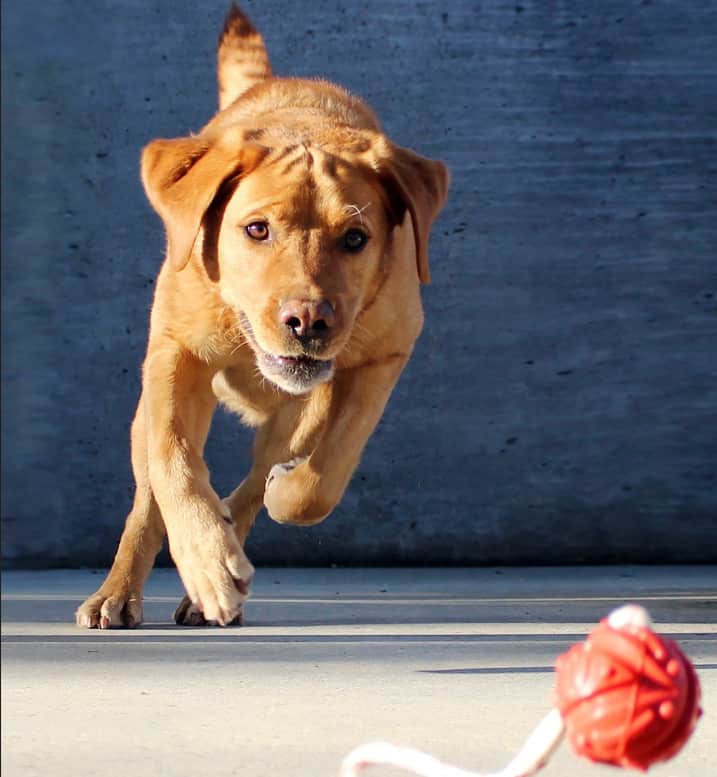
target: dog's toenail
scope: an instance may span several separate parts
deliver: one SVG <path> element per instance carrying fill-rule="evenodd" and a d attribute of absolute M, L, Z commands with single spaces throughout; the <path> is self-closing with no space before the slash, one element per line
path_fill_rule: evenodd
<path fill-rule="evenodd" d="M 249 592 L 249 585 L 241 578 L 239 578 L 234 580 L 237 590 L 243 595 L 247 595 Z"/>

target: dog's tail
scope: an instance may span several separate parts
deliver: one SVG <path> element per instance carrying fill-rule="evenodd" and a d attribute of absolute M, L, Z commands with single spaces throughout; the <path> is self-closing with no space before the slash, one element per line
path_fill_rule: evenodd
<path fill-rule="evenodd" d="M 223 110 L 254 84 L 272 75 L 271 65 L 262 37 L 245 14 L 233 3 L 227 14 L 224 27 L 219 40 L 217 64 L 219 92 L 219 109 Z"/>

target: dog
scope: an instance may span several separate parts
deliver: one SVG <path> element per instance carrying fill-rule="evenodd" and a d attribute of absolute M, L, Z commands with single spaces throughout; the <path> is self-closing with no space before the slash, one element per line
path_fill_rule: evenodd
<path fill-rule="evenodd" d="M 424 325 L 419 284 L 429 282 L 428 245 L 430 229 L 446 200 L 450 176 L 445 165 L 391 143 L 365 102 L 328 81 L 275 77 L 261 35 L 236 5 L 232 5 L 218 43 L 219 111 L 198 134 L 175 139 L 155 139 L 142 151 L 141 177 L 149 201 L 163 221 L 167 240 L 166 257 L 157 279 L 139 402 L 131 429 L 131 461 L 137 491 L 112 566 L 104 584 L 77 609 L 76 623 L 85 628 L 135 627 L 142 621 L 142 590 L 165 537 L 187 594 L 174 614 L 175 623 L 189 625 L 240 623 L 254 570 L 242 547 L 261 506 L 278 523 L 308 526 L 323 521 L 340 500 Z M 213 489 L 202 451 L 218 401 L 256 429 L 251 470 L 240 486 L 222 501 Z"/>

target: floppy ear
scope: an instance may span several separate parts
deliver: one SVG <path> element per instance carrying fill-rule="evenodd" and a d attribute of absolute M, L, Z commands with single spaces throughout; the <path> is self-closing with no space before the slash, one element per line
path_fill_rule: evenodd
<path fill-rule="evenodd" d="M 231 176 L 248 172 L 257 166 L 268 150 L 260 145 L 245 142 L 243 132 L 229 130 L 218 136 L 201 136 L 173 139 L 159 139 L 152 142 L 143 150 L 141 162 L 141 177 L 148 199 L 164 222 L 167 238 L 167 256 L 173 268 L 179 271 L 187 264 L 203 218 L 223 182 Z"/>
<path fill-rule="evenodd" d="M 420 281 L 425 284 L 430 283 L 430 272 L 428 258 L 428 245 L 431 226 L 445 203 L 450 179 L 448 168 L 441 162 L 432 160 L 421 156 L 408 149 L 391 145 L 378 164 L 378 171 L 389 196 L 397 223 L 401 223 L 407 207 L 411 215 L 416 245 L 417 270 Z"/>

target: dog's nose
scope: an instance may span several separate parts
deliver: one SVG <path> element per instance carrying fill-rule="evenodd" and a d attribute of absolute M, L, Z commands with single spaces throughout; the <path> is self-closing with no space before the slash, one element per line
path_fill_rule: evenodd
<path fill-rule="evenodd" d="M 326 300 L 319 301 L 305 300 L 289 300 L 281 306 L 279 314 L 280 323 L 290 329 L 296 337 L 324 336 L 333 327 L 335 320 L 334 307 Z"/>

